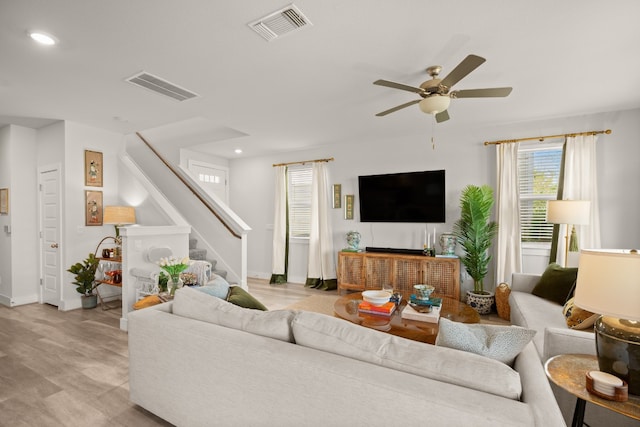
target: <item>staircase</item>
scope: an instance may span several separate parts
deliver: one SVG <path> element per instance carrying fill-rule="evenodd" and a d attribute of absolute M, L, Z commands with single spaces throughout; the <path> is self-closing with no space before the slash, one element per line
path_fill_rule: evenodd
<path fill-rule="evenodd" d="M 199 249 L 197 246 L 197 239 L 190 237 L 189 240 L 189 258 L 192 260 L 204 260 L 209 262 L 212 266 L 212 273 L 213 273 L 226 279 L 227 275 L 227 271 L 221 270 L 216 269 L 217 260 L 207 259 L 207 249 Z"/>

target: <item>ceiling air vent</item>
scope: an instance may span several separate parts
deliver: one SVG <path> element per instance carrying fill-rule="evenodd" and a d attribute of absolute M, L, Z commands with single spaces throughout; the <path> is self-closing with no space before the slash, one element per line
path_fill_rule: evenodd
<path fill-rule="evenodd" d="M 295 5 L 292 4 L 284 8 L 258 20 L 247 24 L 262 37 L 266 40 L 270 41 L 291 32 L 312 24 Z"/>
<path fill-rule="evenodd" d="M 133 76 L 126 79 L 128 82 L 155 92 L 162 95 L 167 96 L 179 101 L 183 101 L 200 96 L 193 92 L 187 90 L 169 82 L 158 77 L 143 71 Z"/>

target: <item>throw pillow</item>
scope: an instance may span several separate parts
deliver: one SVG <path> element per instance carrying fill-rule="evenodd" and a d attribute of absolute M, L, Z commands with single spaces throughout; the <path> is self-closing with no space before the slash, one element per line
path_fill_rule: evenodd
<path fill-rule="evenodd" d="M 570 298 L 563 308 L 563 313 L 568 327 L 572 329 L 585 329 L 592 328 L 599 315 L 588 311 L 576 306 L 574 302 L 574 298 Z"/>
<path fill-rule="evenodd" d="M 577 268 L 565 268 L 553 263 L 548 266 L 538 282 L 532 291 L 532 294 L 547 300 L 555 302 L 561 305 L 565 303 L 576 279 L 578 270 Z"/>
<path fill-rule="evenodd" d="M 267 311 L 267 307 L 246 291 L 239 286 L 232 286 L 227 297 L 227 301 L 235 305 L 246 308 Z"/>
<path fill-rule="evenodd" d="M 158 295 L 149 295 L 139 300 L 133 304 L 133 310 L 137 310 L 149 307 L 155 305 L 160 304 L 164 302 Z"/>
<path fill-rule="evenodd" d="M 207 282 L 205 286 L 194 288 L 200 291 L 219 298 L 226 300 L 229 294 L 230 285 L 223 277 L 217 276 L 214 279 Z"/>
<path fill-rule="evenodd" d="M 516 326 L 509 326 L 474 324 L 467 324 L 451 321 L 445 318 L 439 318 L 439 330 L 436 340 L 436 346 L 442 346 L 474 353 L 500 361 L 508 365 L 512 365 L 516 357 L 531 340 L 537 331 Z"/>

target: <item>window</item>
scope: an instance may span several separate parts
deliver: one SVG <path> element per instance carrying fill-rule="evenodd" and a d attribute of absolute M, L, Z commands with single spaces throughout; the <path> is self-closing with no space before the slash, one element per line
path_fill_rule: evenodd
<path fill-rule="evenodd" d="M 523 243 L 551 243 L 554 224 L 546 223 L 546 207 L 547 201 L 557 199 L 557 194 L 562 155 L 562 143 L 531 146 L 523 145 L 519 148 L 518 157 L 518 165 L 520 200 L 521 239 Z"/>
<path fill-rule="evenodd" d="M 312 169 L 311 165 L 300 165 L 287 168 L 288 186 L 289 230 L 290 238 L 306 238 L 310 237 L 311 219 L 312 181 Z"/>

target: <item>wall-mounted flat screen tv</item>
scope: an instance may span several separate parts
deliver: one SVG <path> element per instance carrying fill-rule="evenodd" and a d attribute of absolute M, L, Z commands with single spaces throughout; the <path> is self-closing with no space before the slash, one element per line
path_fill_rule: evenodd
<path fill-rule="evenodd" d="M 395 222 L 418 223 L 446 223 L 445 212 L 445 170 L 413 172 L 363 176 L 358 176 L 360 217 L 360 222 Z"/>

